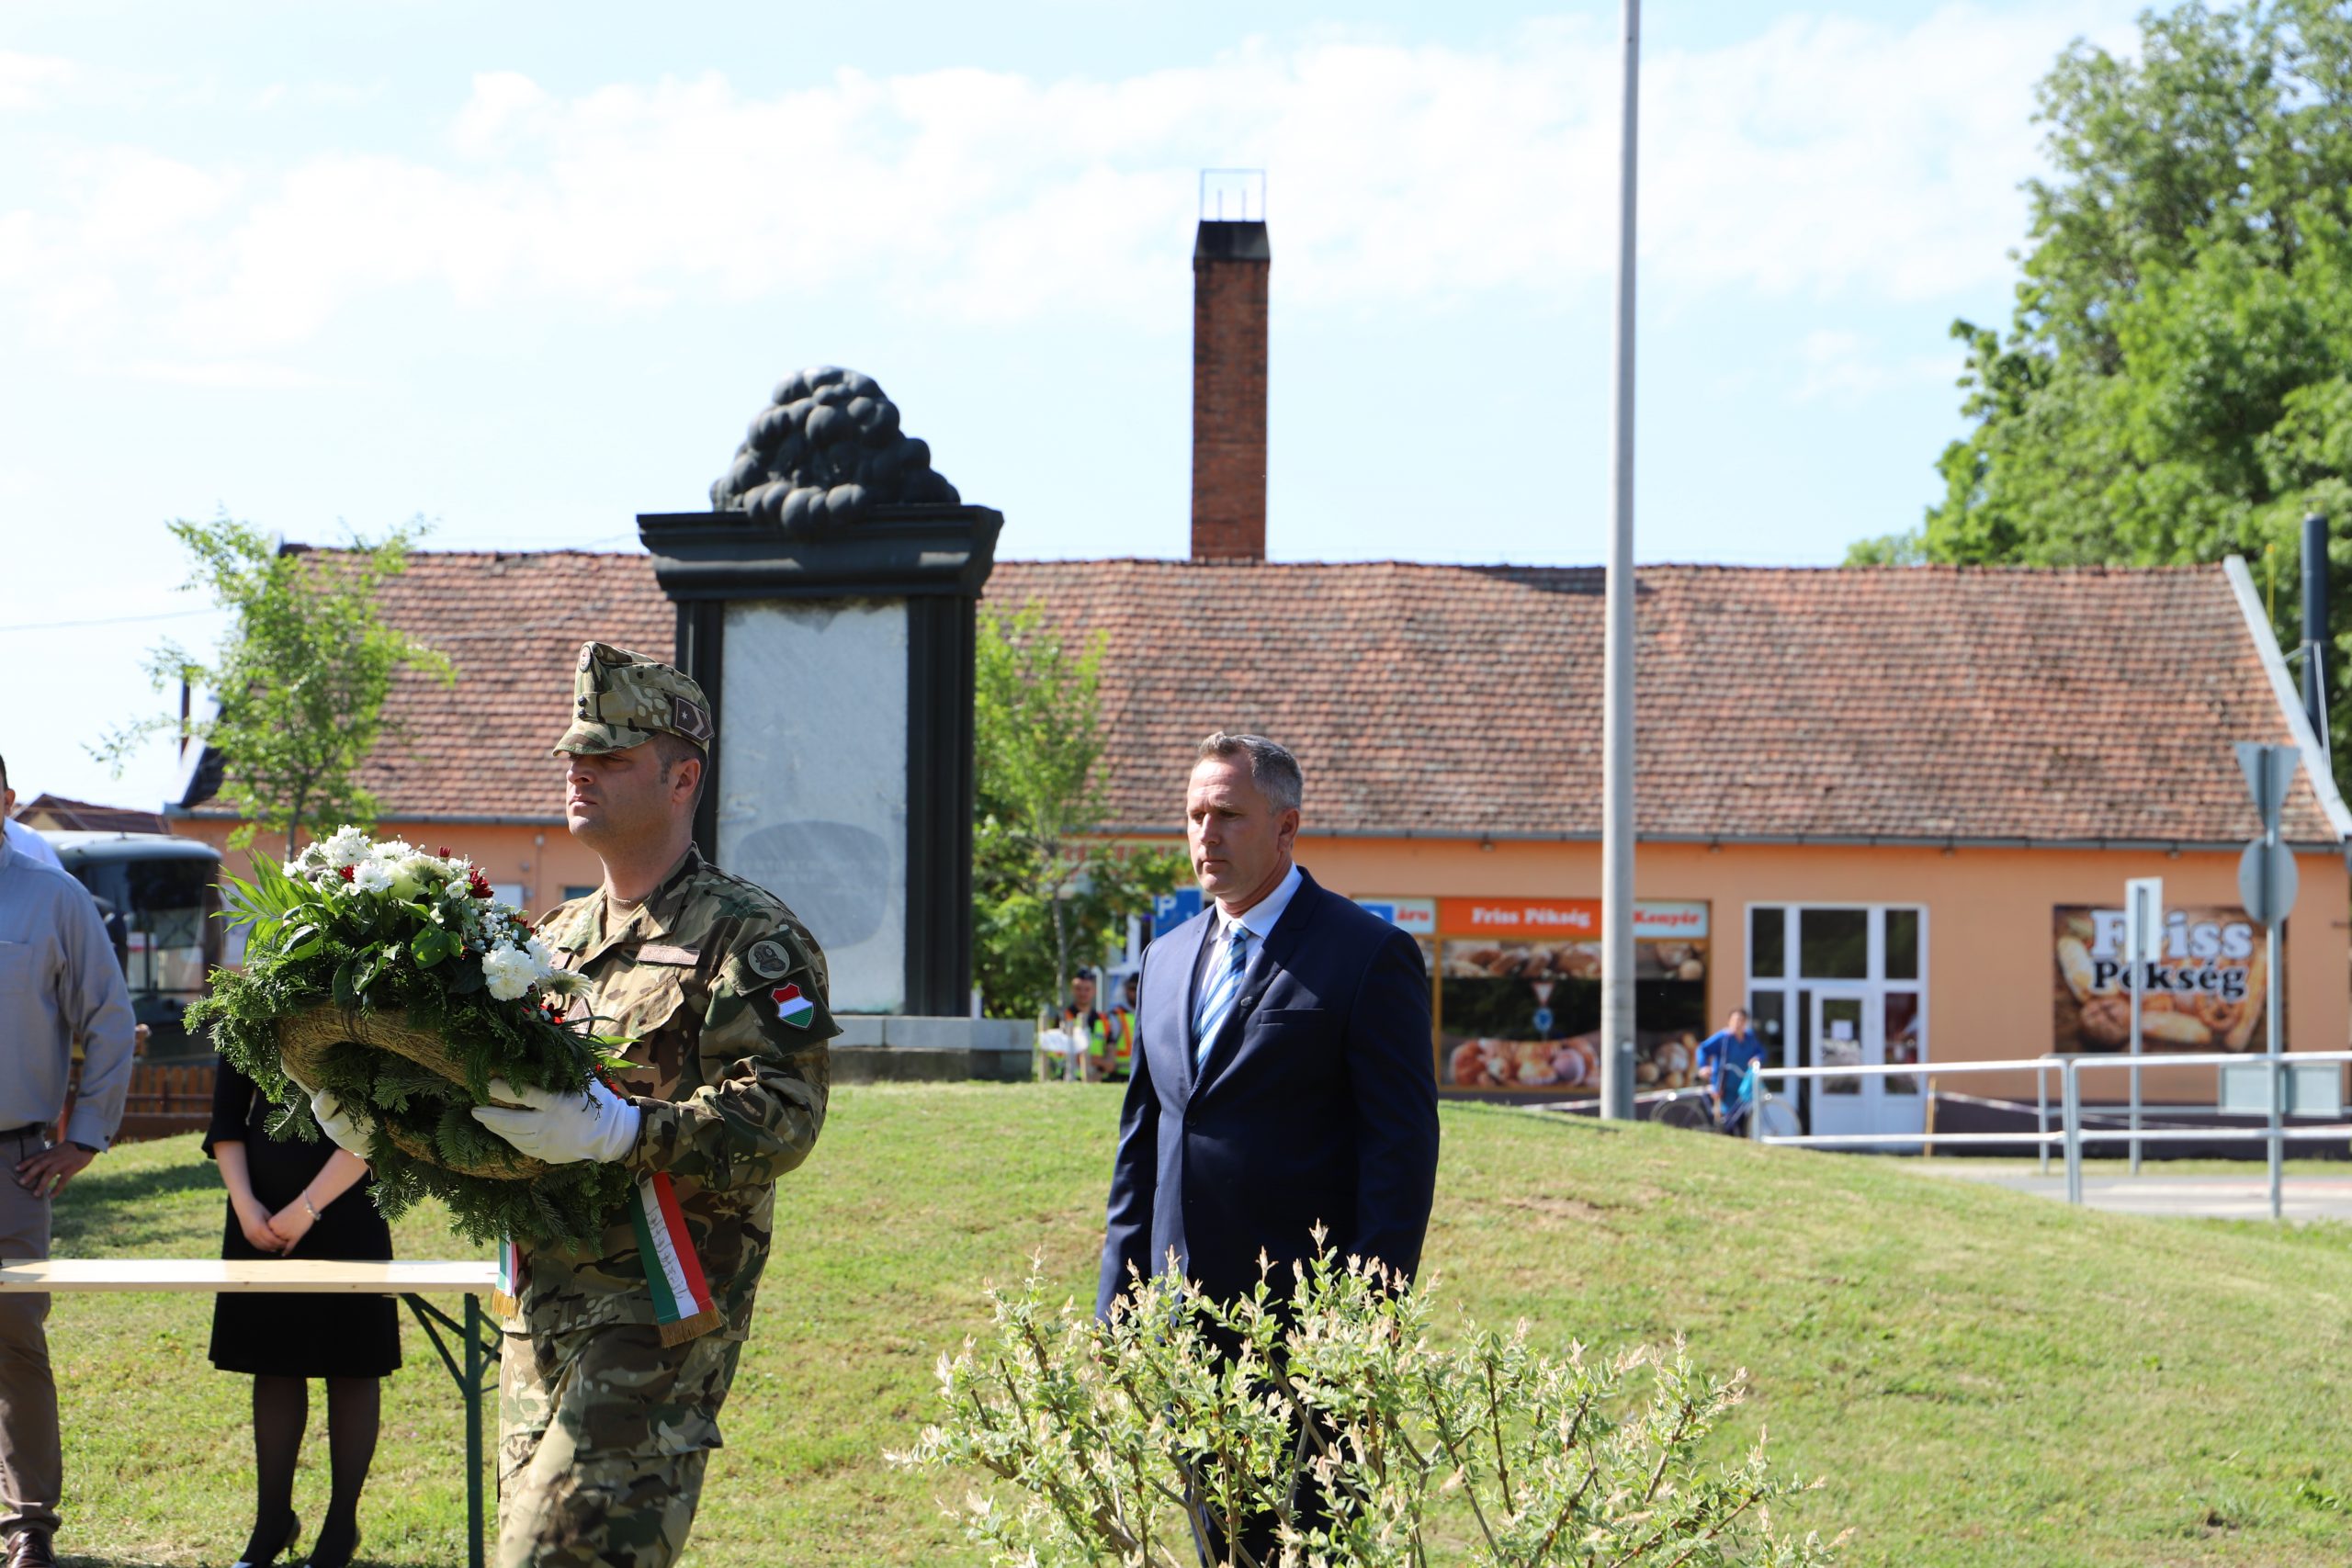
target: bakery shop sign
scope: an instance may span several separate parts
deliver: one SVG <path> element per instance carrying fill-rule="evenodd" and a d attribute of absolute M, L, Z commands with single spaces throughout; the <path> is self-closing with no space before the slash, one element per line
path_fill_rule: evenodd
<path fill-rule="evenodd" d="M 1558 938 L 1598 940 L 1601 937 L 1601 905 L 1598 899 L 1546 900 L 1453 897 L 1439 900 L 1436 919 L 1439 933 L 1451 937 Z M 1709 907 L 1705 902 L 1637 902 L 1632 935 L 1637 940 L 1707 938 Z"/>
<path fill-rule="evenodd" d="M 2265 1051 L 2264 1017 L 2268 976 L 2261 931 L 2241 908 L 2194 907 L 2167 910 L 2160 958 L 2147 964 L 2141 976 L 2143 1049 Z M 2062 1053 L 2128 1050 L 2131 1015 L 2130 964 L 2125 953 L 2125 913 L 2121 909 L 2063 905 L 2054 908 L 2054 1048 Z"/>

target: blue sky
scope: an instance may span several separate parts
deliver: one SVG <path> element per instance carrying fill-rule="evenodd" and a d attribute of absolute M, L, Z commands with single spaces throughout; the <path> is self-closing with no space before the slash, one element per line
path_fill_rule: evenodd
<path fill-rule="evenodd" d="M 152 806 L 173 775 L 161 746 L 114 780 L 83 749 L 110 727 L 155 709 L 139 659 L 161 637 L 208 639 L 163 522 L 221 510 L 312 542 L 425 515 L 439 547 L 631 547 L 635 513 L 695 506 L 783 372 L 831 361 L 875 375 L 967 497 L 1004 510 L 1008 556 L 1182 555 L 1187 536 L 1191 233 L 1202 166 L 1265 166 L 1274 253 L 1269 544 L 1277 558 L 1590 562 L 1605 550 L 1616 6 L 1119 4 L 1094 0 L 975 6 L 135 6 L 13 0 L 0 39 L 0 653 L 21 676 L 0 741 L 17 788 Z M 1832 564 L 1852 538 L 1911 525 L 1934 491 L 1933 458 L 1959 426 L 1951 319 L 2005 320 L 2037 147 L 2031 86 L 2072 38 L 2129 47 L 2132 6 L 2099 2 L 1651 6 L 1645 41 L 1638 510 L 1643 559 Z"/>

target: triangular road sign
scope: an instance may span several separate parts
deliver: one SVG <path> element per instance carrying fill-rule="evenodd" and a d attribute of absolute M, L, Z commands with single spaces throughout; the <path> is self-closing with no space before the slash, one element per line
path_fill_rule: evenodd
<path fill-rule="evenodd" d="M 2295 747 L 2272 745 L 2243 740 L 2235 745 L 2237 758 L 2262 821 L 2266 835 L 2277 830 L 2285 798 L 2295 776 L 2301 755 Z"/>

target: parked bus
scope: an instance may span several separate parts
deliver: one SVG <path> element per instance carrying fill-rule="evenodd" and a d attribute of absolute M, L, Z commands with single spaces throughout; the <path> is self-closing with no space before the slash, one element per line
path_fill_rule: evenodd
<path fill-rule="evenodd" d="M 202 841 L 164 834 L 42 831 L 64 865 L 96 898 L 124 971 L 137 1021 L 150 1028 L 147 1056 L 158 1063 L 209 1058 L 209 1046 L 190 1037 L 183 1021 L 187 1009 L 204 995 L 209 969 L 223 961 L 223 922 L 213 918 L 220 911 L 220 853 Z"/>

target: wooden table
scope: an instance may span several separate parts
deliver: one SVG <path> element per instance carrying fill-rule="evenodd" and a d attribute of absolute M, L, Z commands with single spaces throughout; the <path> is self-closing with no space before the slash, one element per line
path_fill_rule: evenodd
<path fill-rule="evenodd" d="M 0 1292 L 57 1292 L 353 1293 L 398 1295 L 406 1302 L 459 1389 L 465 1411 L 469 1568 L 484 1568 L 481 1400 L 486 1376 L 499 1357 L 498 1334 L 484 1314 L 481 1300 L 495 1287 L 495 1265 L 489 1261 L 452 1260 L 357 1262 L 299 1259 L 222 1260 L 209 1259 L 61 1258 L 33 1261 L 0 1261 Z M 463 1295 L 463 1322 L 425 1303 L 424 1294 Z M 453 1354 L 439 1330 L 445 1327 L 461 1339 L 462 1356 Z"/>

